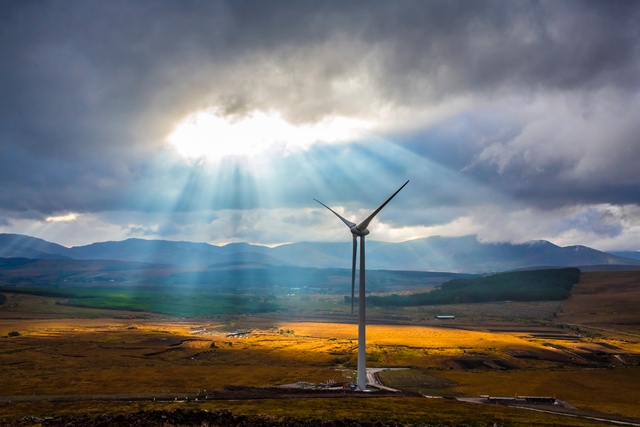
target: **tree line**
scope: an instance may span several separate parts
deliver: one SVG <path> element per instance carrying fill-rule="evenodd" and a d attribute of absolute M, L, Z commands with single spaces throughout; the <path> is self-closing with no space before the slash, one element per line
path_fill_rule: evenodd
<path fill-rule="evenodd" d="M 409 295 L 369 296 L 367 300 L 369 304 L 382 307 L 395 306 L 413 306 L 503 301 L 542 301 L 563 300 L 570 296 L 573 285 L 578 282 L 581 271 L 577 268 L 562 268 L 560 269 L 532 270 L 502 273 L 483 277 L 454 279 L 447 282 L 429 292 L 417 293 Z"/>

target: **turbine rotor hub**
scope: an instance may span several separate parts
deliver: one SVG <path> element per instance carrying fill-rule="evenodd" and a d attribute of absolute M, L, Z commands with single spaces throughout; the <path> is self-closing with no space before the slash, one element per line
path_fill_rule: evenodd
<path fill-rule="evenodd" d="M 369 234 L 371 232 L 367 229 L 361 230 L 356 226 L 355 225 L 351 227 L 350 228 L 351 232 L 353 235 L 360 236 L 364 236 Z"/>

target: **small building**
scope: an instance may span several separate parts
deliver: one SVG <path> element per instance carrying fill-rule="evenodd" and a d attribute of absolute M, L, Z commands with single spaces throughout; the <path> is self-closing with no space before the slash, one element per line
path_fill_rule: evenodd
<path fill-rule="evenodd" d="M 504 397 L 494 397 L 487 395 L 480 395 L 480 398 L 485 398 L 490 403 L 506 405 L 519 404 L 557 404 L 558 401 L 553 397 L 545 396 L 526 396 Z"/>
<path fill-rule="evenodd" d="M 527 403 L 546 404 L 555 404 L 557 400 L 553 397 L 543 396 L 517 396 L 518 399 L 522 399 L 523 400 Z"/>

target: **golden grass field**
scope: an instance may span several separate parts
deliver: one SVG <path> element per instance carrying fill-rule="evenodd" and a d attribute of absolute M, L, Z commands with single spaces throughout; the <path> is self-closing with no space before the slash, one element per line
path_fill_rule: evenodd
<path fill-rule="evenodd" d="M 62 319 L 51 299 L 9 295 L 8 302 L 20 302 L 11 309 L 6 303 L 0 311 L 0 353 L 0 417 L 84 413 L 194 406 L 210 409 L 230 409 L 244 414 L 263 413 L 280 416 L 336 418 L 385 419 L 413 422 L 455 421 L 484 426 L 493 421 L 507 425 L 596 425 L 592 422 L 501 407 L 473 405 L 444 399 L 394 398 L 358 399 L 289 399 L 284 406 L 280 400 L 194 403 L 126 402 L 41 402 L 43 396 L 134 395 L 176 393 L 194 395 L 201 390 L 219 390 L 228 385 L 265 386 L 302 382 L 353 381 L 357 347 L 357 327 L 353 322 L 285 321 L 275 316 L 254 316 L 213 319 L 169 319 L 147 314 L 67 308 Z M 555 321 L 533 322 L 496 320 L 495 311 L 499 305 L 473 306 L 474 321 L 462 317 L 446 324 L 428 320 L 391 325 L 367 325 L 368 366 L 410 368 L 381 374 L 382 380 L 389 386 L 440 396 L 476 396 L 483 393 L 495 396 L 533 395 L 558 397 L 581 409 L 640 419 L 640 339 L 634 336 L 640 317 L 633 314 L 640 299 L 636 290 L 639 273 L 587 273 L 575 289 L 574 296 L 565 302 Z M 30 316 L 25 307 L 52 307 L 52 311 Z M 241 338 L 227 337 L 227 333 L 250 328 L 253 333 Z M 478 318 L 483 309 L 495 313 L 482 323 Z M 20 336 L 5 337 L 10 331 L 20 332 Z M 578 333 L 587 327 L 598 333 Z M 590 304 L 602 296 L 604 304 Z M 510 304 L 509 309 L 516 313 L 518 305 Z M 67 318 L 73 316 L 102 318 Z"/>

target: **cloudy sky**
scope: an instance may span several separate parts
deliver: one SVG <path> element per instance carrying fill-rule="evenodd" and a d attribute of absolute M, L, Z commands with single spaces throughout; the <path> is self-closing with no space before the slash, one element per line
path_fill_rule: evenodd
<path fill-rule="evenodd" d="M 545 239 L 561 245 L 581 244 L 604 250 L 640 249 L 640 4 L 636 1 L 312 1 L 10 1 L 0 3 L 0 232 L 27 234 L 70 246 L 131 237 L 223 243 L 241 241 L 269 245 L 299 241 L 350 241 L 349 229 L 312 198 L 316 198 L 358 223 L 406 181 L 411 181 L 369 226 L 372 240 L 401 241 L 434 235 L 453 236 L 476 234 L 480 240 L 517 242 Z"/>

